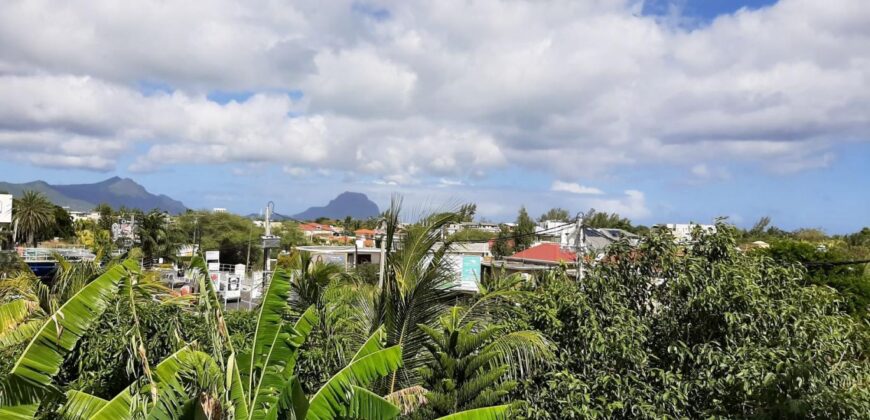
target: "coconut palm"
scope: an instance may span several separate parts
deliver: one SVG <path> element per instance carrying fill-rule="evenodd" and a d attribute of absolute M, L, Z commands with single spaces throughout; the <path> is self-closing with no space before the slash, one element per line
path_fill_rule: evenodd
<path fill-rule="evenodd" d="M 16 238 L 20 235 L 25 237 L 28 245 L 36 247 L 37 236 L 50 228 L 55 219 L 54 210 L 54 206 L 42 193 L 32 190 L 28 190 L 23 193 L 21 197 L 13 201 L 13 228 L 15 232 Z"/>
<path fill-rule="evenodd" d="M 166 214 L 157 210 L 152 210 L 141 218 L 137 226 L 136 234 L 139 239 L 141 248 L 144 254 L 145 261 L 152 261 L 160 257 L 171 258 L 175 255 L 179 244 L 178 238 L 183 237 L 183 233 L 169 222 Z"/>
<path fill-rule="evenodd" d="M 401 389 L 419 384 L 418 368 L 425 366 L 424 345 L 428 338 L 418 325 L 435 325 L 440 317 L 451 305 L 456 296 L 450 289 L 453 283 L 452 272 L 444 256 L 450 246 L 449 241 L 441 243 L 441 233 L 446 226 L 459 220 L 457 214 L 452 212 L 439 213 L 421 218 L 418 223 L 400 228 L 401 199 L 395 196 L 389 209 L 384 214 L 382 222 L 385 228 L 385 246 L 387 250 L 383 282 L 368 302 L 362 294 L 358 306 L 363 309 L 361 316 L 371 332 L 383 325 L 387 334 L 387 344 L 403 346 L 403 368 L 393 373 L 382 387 L 388 393 L 394 393 Z"/>

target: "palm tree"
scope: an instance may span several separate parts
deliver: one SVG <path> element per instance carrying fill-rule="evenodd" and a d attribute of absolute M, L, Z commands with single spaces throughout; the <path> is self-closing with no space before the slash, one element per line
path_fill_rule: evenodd
<path fill-rule="evenodd" d="M 297 270 L 291 281 L 291 289 L 290 304 L 298 313 L 313 305 L 318 309 L 318 314 L 322 315 L 326 305 L 324 297 L 324 291 L 333 279 L 340 275 L 341 269 L 338 265 L 324 263 L 313 259 L 311 253 L 303 251 L 293 256 L 293 268 Z"/>
<path fill-rule="evenodd" d="M 424 345 L 428 338 L 418 325 L 435 325 L 440 317 L 451 305 L 456 296 L 450 289 L 454 282 L 448 261 L 443 257 L 451 245 L 449 241 L 441 242 L 441 233 L 447 225 L 458 221 L 458 215 L 452 212 L 438 213 L 421 218 L 418 223 L 400 229 L 401 198 L 394 197 L 389 208 L 384 215 L 386 259 L 383 280 L 372 301 L 361 304 L 371 332 L 383 325 L 386 331 L 388 345 L 401 345 L 403 349 L 403 368 L 393 373 L 383 387 L 386 392 L 391 394 L 403 388 L 420 384 L 418 370 L 426 364 L 423 355 Z"/>
<path fill-rule="evenodd" d="M 429 391 L 426 395 L 426 405 L 416 415 L 422 418 L 430 418 L 434 416 L 487 407 L 502 401 L 517 385 L 516 378 L 528 373 L 527 367 L 533 363 L 553 358 L 549 343 L 538 331 L 522 331 L 508 332 L 505 327 L 493 325 L 481 325 L 475 321 L 466 321 L 468 309 L 456 306 L 441 319 L 439 328 L 433 328 L 427 325 L 418 326 L 429 338 L 426 347 L 431 356 L 426 367 L 421 370 L 424 385 Z"/>
<path fill-rule="evenodd" d="M 28 190 L 23 193 L 21 197 L 13 202 L 13 226 L 17 236 L 19 232 L 26 237 L 27 242 L 30 246 L 35 247 L 37 235 L 42 233 L 49 229 L 55 219 L 54 210 L 54 206 L 42 193 L 32 190 Z"/>
<path fill-rule="evenodd" d="M 183 234 L 168 221 L 166 214 L 157 210 L 152 210 L 141 218 L 137 226 L 136 234 L 139 239 L 141 248 L 144 254 L 145 260 L 149 262 L 161 257 L 168 258 L 172 258 L 176 253 L 178 246 L 178 240 Z"/>
<path fill-rule="evenodd" d="M 431 356 L 425 347 L 431 339 L 420 326 L 438 327 L 440 318 L 461 298 L 474 302 L 463 314 L 464 318 L 481 323 L 488 322 L 491 314 L 522 293 L 507 287 L 490 287 L 482 285 L 481 293 L 472 297 L 460 295 L 452 291 L 454 274 L 445 255 L 453 245 L 449 239 L 442 241 L 441 232 L 445 226 L 458 220 L 459 216 L 456 212 L 443 212 L 420 218 L 417 223 L 400 227 L 401 198 L 394 197 L 389 208 L 382 216 L 382 224 L 385 234 L 386 257 L 382 284 L 374 286 L 352 276 L 346 276 L 339 294 L 348 304 L 331 306 L 330 311 L 352 321 L 351 334 L 359 338 L 383 326 L 387 333 L 387 344 L 403 346 L 403 368 L 395 371 L 381 389 L 397 402 L 412 394 L 421 394 L 415 391 L 421 383 L 420 369 L 426 366 Z M 515 276 L 504 284 L 515 285 L 519 278 Z"/>

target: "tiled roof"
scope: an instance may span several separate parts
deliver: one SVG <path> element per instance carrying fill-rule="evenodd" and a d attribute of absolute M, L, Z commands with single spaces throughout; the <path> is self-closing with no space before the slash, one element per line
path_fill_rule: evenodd
<path fill-rule="evenodd" d="M 563 250 L 559 244 L 555 243 L 543 243 L 538 245 L 514 254 L 510 258 L 515 259 L 545 261 L 557 263 L 562 262 L 574 262 L 576 259 L 576 254 L 567 250 Z"/>

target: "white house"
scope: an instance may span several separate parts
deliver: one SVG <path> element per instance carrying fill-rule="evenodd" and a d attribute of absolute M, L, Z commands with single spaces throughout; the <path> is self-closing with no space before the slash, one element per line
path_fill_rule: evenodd
<path fill-rule="evenodd" d="M 665 224 L 665 227 L 670 230 L 678 243 L 685 243 L 691 240 L 692 233 L 696 226 L 701 228 L 701 229 L 710 233 L 715 233 L 716 229 L 715 225 L 703 224 L 690 223 L 686 224 Z"/>

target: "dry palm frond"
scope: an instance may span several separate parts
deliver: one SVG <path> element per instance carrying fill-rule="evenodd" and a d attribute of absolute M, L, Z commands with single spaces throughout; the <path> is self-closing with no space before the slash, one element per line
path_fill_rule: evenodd
<path fill-rule="evenodd" d="M 402 415 L 408 415 L 427 403 L 428 401 L 426 397 L 428 390 L 421 386 L 411 386 L 411 387 L 400 389 L 385 396 L 386 400 L 397 406 L 401 409 Z"/>

